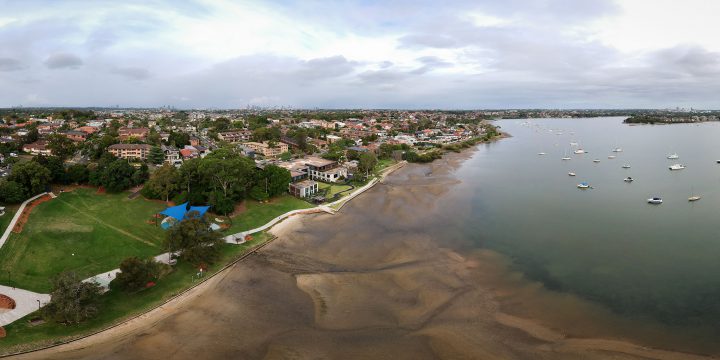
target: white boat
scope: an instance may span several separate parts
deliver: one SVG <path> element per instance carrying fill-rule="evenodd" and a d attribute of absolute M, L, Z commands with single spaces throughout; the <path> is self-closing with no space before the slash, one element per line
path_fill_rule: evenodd
<path fill-rule="evenodd" d="M 651 204 L 662 204 L 663 201 L 662 198 L 658 197 L 653 197 L 647 200 L 647 202 Z"/>
<path fill-rule="evenodd" d="M 696 195 L 694 195 L 694 189 L 693 191 L 691 187 L 691 195 L 688 199 L 689 202 L 694 202 L 700 200 L 701 197 Z"/>
<path fill-rule="evenodd" d="M 679 157 L 680 156 L 676 153 L 674 153 L 669 155 L 668 154 L 667 159 L 678 159 Z"/>
<path fill-rule="evenodd" d="M 593 162 L 595 163 L 599 163 L 600 161 L 600 159 L 594 159 Z"/>
<path fill-rule="evenodd" d="M 568 156 L 567 151 L 566 149 L 563 159 L 562 157 L 561 160 L 568 161 L 566 160 L 571 160 L 571 157 Z"/>
<path fill-rule="evenodd" d="M 632 166 L 626 164 L 621 167 L 624 169 L 628 169 Z"/>
<path fill-rule="evenodd" d="M 614 159 L 617 157 L 614 155 L 610 155 L 609 154 L 608 159 Z"/>
<path fill-rule="evenodd" d="M 626 182 L 631 182 L 635 180 L 631 177 L 627 177 L 623 180 Z"/>
<path fill-rule="evenodd" d="M 685 169 L 685 166 L 681 164 L 674 164 L 669 167 L 669 168 L 671 171 L 674 170 L 680 170 Z"/>
<path fill-rule="evenodd" d="M 569 172 L 568 175 L 572 177 L 576 176 L 576 173 L 572 172 Z"/>
<path fill-rule="evenodd" d="M 574 151 L 574 154 L 582 154 L 587 153 L 582 149 L 578 149 Z"/>
<path fill-rule="evenodd" d="M 617 147 L 611 151 L 618 153 L 623 151 L 623 149 L 619 147 Z"/>
<path fill-rule="evenodd" d="M 570 142 L 570 145 L 573 146 L 577 146 L 580 144 L 577 142 Z"/>
<path fill-rule="evenodd" d="M 545 155 L 547 154 L 544 152 L 539 152 L 538 155 L 542 155 L 540 156 Z"/>
<path fill-rule="evenodd" d="M 577 185 L 578 188 L 582 189 L 586 189 L 590 188 L 590 185 L 586 182 L 582 182 Z"/>

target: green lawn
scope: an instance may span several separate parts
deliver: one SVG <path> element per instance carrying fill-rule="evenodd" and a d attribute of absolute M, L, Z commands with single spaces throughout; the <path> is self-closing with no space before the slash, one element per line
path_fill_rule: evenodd
<path fill-rule="evenodd" d="M 37 314 L 32 314 L 5 327 L 8 335 L 0 341 L 0 354 L 4 354 L 22 349 L 33 348 L 99 330 L 112 324 L 117 323 L 155 307 L 194 284 L 197 280 L 193 279 L 193 275 L 197 272 L 196 268 L 187 263 L 181 261 L 174 267 L 174 271 L 158 281 L 157 285 L 153 287 L 134 294 L 112 290 L 101 297 L 100 312 L 98 316 L 79 325 L 69 326 L 50 322 L 35 326 L 30 326 L 28 319 L 34 318 Z M 253 241 L 240 245 L 222 244 L 222 257 L 213 265 L 209 267 L 206 277 L 222 269 L 222 267 L 246 253 L 250 249 L 265 242 L 270 239 L 264 232 L 255 236 Z"/>
<path fill-rule="evenodd" d="M 163 203 L 147 201 L 141 198 L 129 200 L 126 193 L 114 194 L 97 194 L 94 189 L 79 188 L 74 191 L 61 194 L 55 199 L 43 203 L 34 208 L 21 234 L 12 234 L 0 251 L 0 283 L 45 293 L 50 290 L 49 279 L 54 275 L 67 270 L 76 271 L 81 277 L 88 277 L 116 268 L 123 259 L 130 256 L 150 257 L 164 252 L 162 248 L 164 233 L 158 226 L 145 223 L 156 213 L 164 208 Z"/>
<path fill-rule="evenodd" d="M 0 217 L 0 236 L 3 234 L 6 228 L 9 224 L 16 212 L 18 207 L 17 205 L 14 205 L 10 206 L 6 206 L 5 213 L 4 215 Z"/>
<path fill-rule="evenodd" d="M 319 189 L 321 190 L 325 189 L 329 189 L 328 193 L 325 196 L 326 199 L 332 199 L 335 194 L 351 189 L 352 187 L 349 185 L 330 184 L 326 183 L 318 182 Z M 350 192 L 343 194 L 343 196 L 348 194 Z"/>
<path fill-rule="evenodd" d="M 269 202 L 263 203 L 252 200 L 245 200 L 246 210 L 232 218 L 232 226 L 224 232 L 228 234 L 233 234 L 238 232 L 256 228 L 263 225 L 278 216 L 292 210 L 308 208 L 315 206 L 307 202 L 289 195 L 285 195 L 271 199 Z"/>

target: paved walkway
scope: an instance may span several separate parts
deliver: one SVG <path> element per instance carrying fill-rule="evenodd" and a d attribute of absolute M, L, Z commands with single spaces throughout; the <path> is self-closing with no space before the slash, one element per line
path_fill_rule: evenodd
<path fill-rule="evenodd" d="M 39 309 L 39 306 L 43 306 L 50 301 L 50 295 L 37 293 L 26 290 L 0 285 L 0 293 L 10 297 L 16 302 L 16 308 L 8 311 L 0 312 L 0 326 L 4 326 L 13 322 Z"/>
<path fill-rule="evenodd" d="M 0 247 L 2 247 L 9 237 L 12 231 L 27 205 L 28 204 L 38 198 L 43 196 L 48 193 L 44 192 L 24 201 L 14 215 L 10 223 L 3 234 L 0 238 Z"/>

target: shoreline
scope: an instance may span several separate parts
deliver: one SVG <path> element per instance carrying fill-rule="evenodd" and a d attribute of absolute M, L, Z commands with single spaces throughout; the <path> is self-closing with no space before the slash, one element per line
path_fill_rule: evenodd
<path fill-rule="evenodd" d="M 285 228 L 301 217 L 297 215 L 308 215 L 322 213 L 321 208 L 339 205 L 331 214 L 338 211 L 347 203 L 371 189 L 383 180 L 390 174 L 406 165 L 407 161 L 402 161 L 386 168 L 376 177 L 367 184 L 348 195 L 332 203 L 307 209 L 294 210 L 279 216 L 262 226 L 263 230 L 257 231 L 250 230 L 228 236 L 235 236 L 239 234 L 252 234 L 265 231 L 273 235 L 272 238 L 258 245 L 224 266 L 219 270 L 210 276 L 156 306 L 120 322 L 66 341 L 53 342 L 53 344 L 32 349 L 0 354 L 0 358 L 11 357 L 34 353 L 68 345 L 94 340 L 95 336 L 101 338 L 116 335 L 122 335 L 124 330 L 129 332 L 135 328 L 124 329 L 125 326 L 132 326 L 148 317 L 159 316 L 155 313 L 171 309 L 180 305 L 199 294 L 228 274 L 230 269 L 243 260 L 257 252 L 277 239 L 276 233 L 280 233 Z M 143 322 L 143 326 L 151 325 L 169 315 L 169 313 L 162 317 L 157 317 L 149 323 Z"/>
<path fill-rule="evenodd" d="M 570 337 L 561 333 L 561 329 L 554 329 L 533 319 L 516 316 L 498 310 L 493 320 L 501 326 L 519 331 L 534 339 L 543 343 L 540 348 L 555 351 L 558 355 L 579 352 L 588 352 L 618 356 L 622 354 L 633 357 L 669 360 L 696 360 L 713 358 L 700 355 L 643 346 L 630 341 L 604 338 L 584 338 Z M 135 330 L 151 327 L 167 317 L 175 314 L 189 301 L 204 293 L 211 286 L 217 284 L 230 274 L 229 270 L 242 260 L 254 255 L 265 246 L 274 241 L 270 240 L 243 255 L 238 259 L 200 283 L 169 300 L 165 303 L 131 319 L 107 329 L 86 336 L 82 338 L 38 349 L 5 355 L 1 357 L 32 353 L 62 346 L 72 346 L 71 350 L 84 347 L 129 334 Z M 313 217 L 290 216 L 266 230 L 279 237 L 302 221 L 312 221 Z M 444 253 L 453 262 L 459 265 L 472 267 L 472 260 L 456 251 L 445 249 Z M 462 156 L 464 161 L 477 150 L 480 143 L 455 154 Z M 414 165 L 425 166 L 433 163 Z M 367 189 L 356 195 L 361 195 Z M 344 202 L 350 202 L 351 198 Z"/>

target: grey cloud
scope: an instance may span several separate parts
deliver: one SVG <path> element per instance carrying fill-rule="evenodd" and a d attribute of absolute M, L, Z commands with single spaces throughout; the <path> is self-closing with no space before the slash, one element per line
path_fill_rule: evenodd
<path fill-rule="evenodd" d="M 24 67 L 20 61 L 16 59 L 10 58 L 0 58 L 0 71 L 5 72 L 15 71 L 23 69 Z"/>
<path fill-rule="evenodd" d="M 424 65 L 410 72 L 411 74 L 415 74 L 417 75 L 422 74 L 441 68 L 448 68 L 453 66 L 453 64 L 449 62 L 443 60 L 437 57 L 431 56 L 427 56 L 416 59 L 416 60 Z"/>
<path fill-rule="evenodd" d="M 716 52 L 712 52 L 698 46 L 686 45 L 682 45 L 649 54 L 650 62 L 656 69 L 662 69 L 667 73 L 674 73 L 679 76 L 707 77 L 720 75 L 720 53 Z"/>
<path fill-rule="evenodd" d="M 143 80 L 147 79 L 151 77 L 151 73 L 147 69 L 136 67 L 119 67 L 111 70 L 111 73 L 114 74 L 119 75 L 132 80 Z"/>
<path fill-rule="evenodd" d="M 77 69 L 83 65 L 83 60 L 79 57 L 75 55 L 67 53 L 58 53 L 49 56 L 44 63 L 49 69 Z"/>
<path fill-rule="evenodd" d="M 337 56 L 312 59 L 304 62 L 296 72 L 296 74 L 307 80 L 315 80 L 323 78 L 327 78 L 336 77 L 348 74 L 354 71 L 354 70 L 358 63 L 352 61 L 348 61 L 345 57 L 339 55 Z"/>

